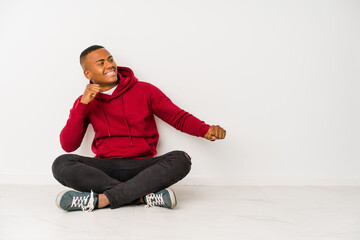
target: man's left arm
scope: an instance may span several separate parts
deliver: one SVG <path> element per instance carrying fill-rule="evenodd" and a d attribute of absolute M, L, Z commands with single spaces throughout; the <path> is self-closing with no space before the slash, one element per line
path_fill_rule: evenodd
<path fill-rule="evenodd" d="M 153 85 L 151 85 L 151 107 L 155 115 L 157 115 L 161 119 L 178 130 L 189 134 L 195 136 L 202 137 L 209 140 L 214 141 L 220 139 L 224 139 L 226 135 L 226 131 L 218 125 L 213 125 L 211 126 L 200 120 L 194 116 L 175 105 L 162 91 Z"/>

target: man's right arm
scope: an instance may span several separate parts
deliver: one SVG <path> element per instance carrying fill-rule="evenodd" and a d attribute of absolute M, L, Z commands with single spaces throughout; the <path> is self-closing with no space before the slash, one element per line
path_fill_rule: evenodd
<path fill-rule="evenodd" d="M 72 152 L 76 150 L 81 144 L 83 138 L 87 129 L 89 122 L 86 116 L 86 110 L 88 105 L 80 102 L 81 96 L 75 102 L 70 112 L 69 118 L 65 126 L 62 130 L 60 134 L 60 142 L 62 147 L 64 151 L 68 152 Z"/>
<path fill-rule="evenodd" d="M 63 129 L 60 134 L 60 142 L 63 149 L 67 152 L 71 152 L 76 150 L 80 146 L 88 126 L 89 122 L 86 112 L 89 101 L 90 103 L 100 91 L 101 87 L 97 84 L 88 84 L 85 90 L 83 95 L 78 98 L 75 102 L 72 109 L 70 111 L 70 115 L 68 121 Z"/>

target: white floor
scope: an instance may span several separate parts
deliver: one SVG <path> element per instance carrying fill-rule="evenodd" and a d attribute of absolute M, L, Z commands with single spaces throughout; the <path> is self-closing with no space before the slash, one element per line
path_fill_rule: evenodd
<path fill-rule="evenodd" d="M 225 187 L 203 186 L 174 186 L 178 201 L 178 207 L 172 210 L 157 207 L 151 208 L 145 208 L 141 206 L 127 206 L 113 210 L 109 209 L 96 210 L 90 213 L 78 212 L 65 212 L 56 207 L 55 202 L 56 194 L 65 188 L 61 186 L 34 186 L 0 185 L 0 239 L 47 239 L 127 239 L 240 239 L 295 240 L 300 239 L 343 240 L 360 240 L 360 187 Z"/>

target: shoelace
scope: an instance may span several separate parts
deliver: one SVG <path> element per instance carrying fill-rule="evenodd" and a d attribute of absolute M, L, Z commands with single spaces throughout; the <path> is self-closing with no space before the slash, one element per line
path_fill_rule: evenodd
<path fill-rule="evenodd" d="M 147 205 L 144 207 L 151 207 L 159 205 L 163 205 L 165 204 L 163 199 L 163 195 L 161 194 L 157 194 L 151 193 L 147 195 L 146 194 L 146 199 Z"/>
<path fill-rule="evenodd" d="M 81 207 L 83 212 L 91 212 L 94 208 L 94 195 L 92 190 L 90 194 L 90 199 L 89 199 L 89 196 L 77 197 L 73 197 L 73 201 L 72 202 L 71 207 Z M 88 199 L 90 200 L 88 201 L 87 201 Z M 86 204 L 88 205 L 85 205 Z"/>

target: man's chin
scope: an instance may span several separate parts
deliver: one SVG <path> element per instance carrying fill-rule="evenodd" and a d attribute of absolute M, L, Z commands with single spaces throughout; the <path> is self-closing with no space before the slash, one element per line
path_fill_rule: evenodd
<path fill-rule="evenodd" d="M 118 84 L 119 80 L 120 79 L 116 76 L 108 77 L 105 76 L 103 77 L 102 78 L 95 81 L 92 81 L 100 85 L 101 86 L 107 87 L 109 86 L 113 86 L 117 84 Z"/>
<path fill-rule="evenodd" d="M 101 85 L 106 86 L 112 86 L 118 84 L 118 79 L 116 78 L 112 79 L 105 79 L 101 84 Z"/>

